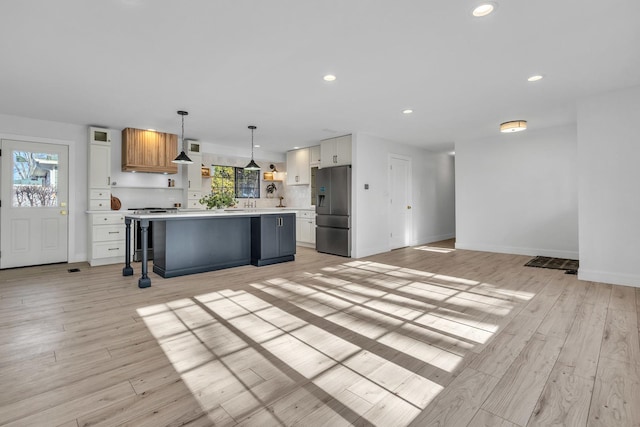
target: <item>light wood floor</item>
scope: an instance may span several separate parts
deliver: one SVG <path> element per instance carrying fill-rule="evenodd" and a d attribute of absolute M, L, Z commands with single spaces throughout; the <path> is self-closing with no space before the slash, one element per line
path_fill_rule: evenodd
<path fill-rule="evenodd" d="M 402 249 L 356 261 L 299 248 L 296 262 L 258 268 L 250 266 L 165 280 L 151 273 L 152 288 L 137 289 L 137 277 L 121 277 L 121 266 L 60 265 L 0 271 L 0 426 L 153 426 L 176 425 L 327 426 L 639 426 L 640 418 L 639 289 L 580 281 L 562 271 L 522 267 L 529 257 L 450 249 L 451 241 L 441 244 Z M 69 267 L 79 267 L 81 272 L 69 273 Z"/>

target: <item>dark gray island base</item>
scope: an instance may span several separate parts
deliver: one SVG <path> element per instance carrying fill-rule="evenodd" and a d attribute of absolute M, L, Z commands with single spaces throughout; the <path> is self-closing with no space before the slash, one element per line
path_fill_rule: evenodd
<path fill-rule="evenodd" d="M 259 266 L 295 260 L 295 213 L 291 212 L 281 213 L 237 212 L 232 213 L 165 214 L 155 215 L 132 215 L 125 217 L 125 223 L 128 229 L 131 219 L 139 221 L 144 235 L 149 222 L 153 221 L 154 259 L 153 272 L 165 278 L 180 276 L 251 264 Z M 147 274 L 147 261 L 143 255 L 142 266 L 142 275 L 139 281 L 139 287 L 150 287 L 151 281 Z M 127 254 L 123 275 L 133 275 L 133 270 L 130 265 L 130 258 Z M 146 254 L 146 239 L 142 238 L 144 246 L 141 254 Z M 131 239 L 127 239 L 127 248 Z"/>

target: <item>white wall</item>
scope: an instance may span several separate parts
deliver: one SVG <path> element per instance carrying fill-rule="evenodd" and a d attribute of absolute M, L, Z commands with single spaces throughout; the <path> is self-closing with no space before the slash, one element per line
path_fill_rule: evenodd
<path fill-rule="evenodd" d="M 640 138 L 637 133 L 640 120 L 640 86 L 586 99 L 578 105 L 579 204 L 580 256 L 579 279 L 596 281 L 640 287 Z"/>
<path fill-rule="evenodd" d="M 69 262 L 78 262 L 86 260 L 87 254 L 86 216 L 85 212 L 87 204 L 87 161 L 88 127 L 64 123 L 40 120 L 7 115 L 0 115 L 0 138 L 66 145 L 69 147 L 69 198 L 68 203 L 69 225 L 68 258 Z"/>
<path fill-rule="evenodd" d="M 496 130 L 496 137 L 460 141 L 456 141 L 456 248 L 529 255 L 540 255 L 578 259 L 578 219 L 577 138 L 575 126 L 564 126 L 511 134 L 501 134 Z"/>
<path fill-rule="evenodd" d="M 388 174 L 390 154 L 398 154 L 412 158 L 412 237 L 411 246 L 450 238 L 455 235 L 454 178 L 453 158 L 446 154 L 437 154 L 409 145 L 396 143 L 361 133 L 352 135 L 353 152 L 352 193 L 354 210 L 352 217 L 352 257 L 357 258 L 388 251 L 390 230 L 389 223 L 389 181 Z M 369 184 L 369 190 L 364 189 L 364 184 Z"/>

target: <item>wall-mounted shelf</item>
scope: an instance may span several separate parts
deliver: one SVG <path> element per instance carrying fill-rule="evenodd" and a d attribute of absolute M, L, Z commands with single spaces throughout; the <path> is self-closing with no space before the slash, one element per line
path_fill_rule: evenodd
<path fill-rule="evenodd" d="M 266 179 L 265 179 L 261 180 L 264 182 L 283 182 L 283 180 Z"/>

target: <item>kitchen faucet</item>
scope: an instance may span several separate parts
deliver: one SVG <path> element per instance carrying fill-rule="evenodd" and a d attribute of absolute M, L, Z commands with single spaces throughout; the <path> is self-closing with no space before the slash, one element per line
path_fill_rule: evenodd
<path fill-rule="evenodd" d="M 255 201 L 253 196 L 249 196 L 245 202 L 244 205 L 245 208 L 256 208 L 257 206 L 257 202 Z"/>

